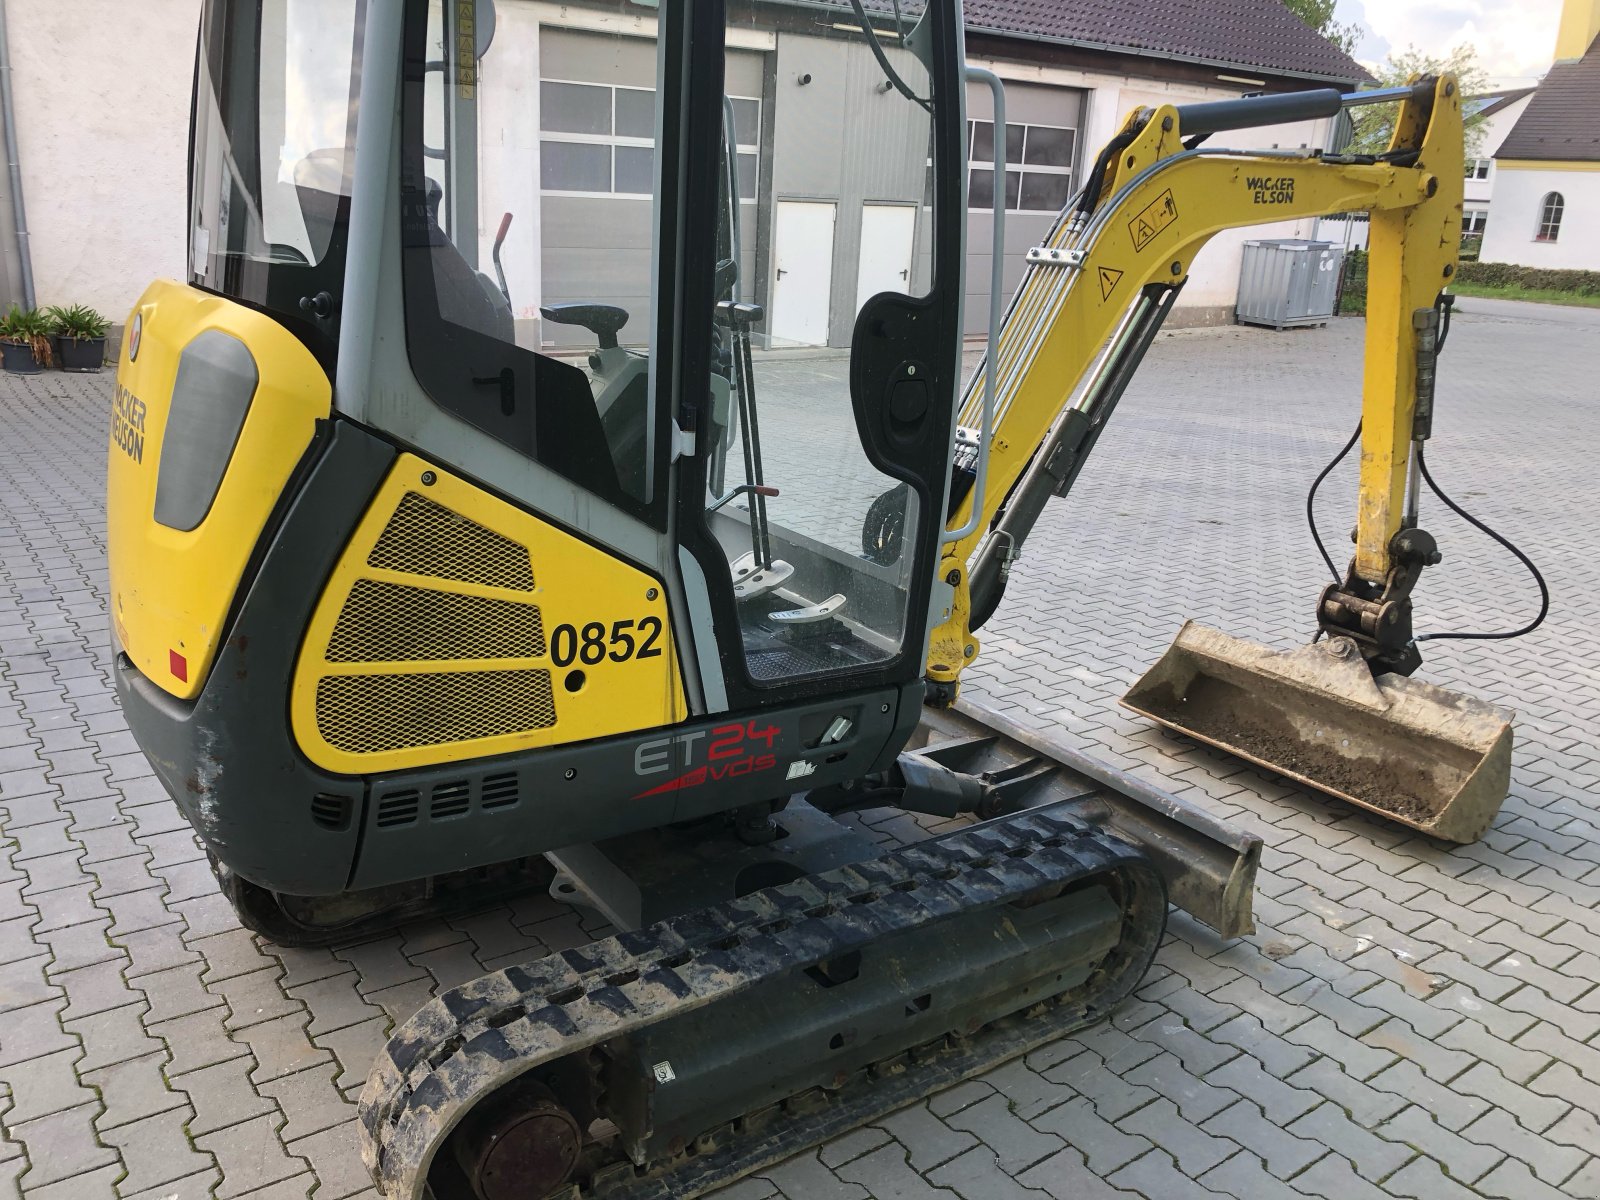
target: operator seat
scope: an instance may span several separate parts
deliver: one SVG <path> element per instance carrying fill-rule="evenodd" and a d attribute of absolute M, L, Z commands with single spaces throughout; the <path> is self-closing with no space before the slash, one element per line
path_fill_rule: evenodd
<path fill-rule="evenodd" d="M 593 398 L 622 490 L 640 499 L 647 499 L 649 431 L 649 375 L 642 356 L 620 350 L 619 334 L 632 315 L 620 306 L 597 303 L 569 303 L 540 307 L 541 317 L 552 324 L 577 326 L 591 331 L 599 344 L 588 360 L 602 390 Z"/>
<path fill-rule="evenodd" d="M 515 318 L 508 300 L 493 280 L 470 265 L 442 228 L 438 218 L 444 192 L 438 182 L 428 177 L 425 187 L 427 226 L 427 243 L 430 247 L 434 280 L 441 315 L 448 321 L 473 329 L 507 343 L 516 344 Z"/>

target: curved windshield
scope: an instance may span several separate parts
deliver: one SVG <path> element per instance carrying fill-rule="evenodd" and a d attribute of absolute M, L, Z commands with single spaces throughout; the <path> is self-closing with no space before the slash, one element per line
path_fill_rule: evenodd
<path fill-rule="evenodd" d="M 331 346 L 343 267 L 343 242 L 351 185 L 365 0 L 239 0 L 208 4 L 203 14 L 192 133 L 190 274 L 193 284 L 272 311 L 302 335 Z"/>

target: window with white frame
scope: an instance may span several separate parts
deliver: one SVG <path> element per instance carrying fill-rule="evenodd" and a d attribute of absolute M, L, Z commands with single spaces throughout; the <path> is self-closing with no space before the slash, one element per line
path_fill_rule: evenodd
<path fill-rule="evenodd" d="M 1557 240 L 1564 211 L 1564 198 L 1560 192 L 1550 192 L 1545 195 L 1541 204 L 1539 224 L 1535 240 L 1552 242 Z"/>
<path fill-rule="evenodd" d="M 1070 200 L 1077 134 L 1074 128 L 1044 125 L 1007 123 L 1006 130 L 1006 174 L 1004 204 L 1007 211 L 1056 213 Z M 969 209 L 993 211 L 996 197 L 994 170 L 983 165 L 993 163 L 995 129 L 993 121 L 969 120 L 969 149 L 971 164 L 969 179 Z"/>
<path fill-rule="evenodd" d="M 1487 209 L 1463 209 L 1462 230 L 1463 236 L 1481 235 L 1486 227 Z"/>
<path fill-rule="evenodd" d="M 1486 158 L 1478 158 L 1473 160 L 1468 160 L 1465 169 L 1465 178 L 1475 180 L 1485 180 L 1489 177 L 1491 160 Z"/>
<path fill-rule="evenodd" d="M 540 84 L 540 182 L 543 193 L 649 199 L 653 192 L 655 136 L 655 93 L 653 89 L 545 79 Z M 757 199 L 760 135 L 760 100 L 732 96 L 741 201 Z"/>

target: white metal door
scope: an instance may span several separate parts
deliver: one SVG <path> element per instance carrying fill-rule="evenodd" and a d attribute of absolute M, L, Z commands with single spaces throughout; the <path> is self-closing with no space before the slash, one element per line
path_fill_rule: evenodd
<path fill-rule="evenodd" d="M 871 296 L 883 292 L 909 293 L 916 214 L 915 206 L 870 204 L 863 207 L 856 304 L 857 313 Z"/>
<path fill-rule="evenodd" d="M 837 206 L 833 203 L 805 201 L 779 201 L 776 207 L 775 250 L 776 269 L 771 333 L 778 345 L 827 345 L 833 261 L 833 248 Z"/>

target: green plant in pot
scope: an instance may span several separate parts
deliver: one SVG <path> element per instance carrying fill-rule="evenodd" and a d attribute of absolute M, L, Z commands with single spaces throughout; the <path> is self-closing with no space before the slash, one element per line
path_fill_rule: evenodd
<path fill-rule="evenodd" d="M 52 355 L 50 336 L 53 330 L 50 318 L 36 309 L 23 309 L 14 304 L 0 320 L 0 363 L 7 372 L 35 375 L 50 364 Z"/>
<path fill-rule="evenodd" d="M 110 320 L 93 308 L 83 305 L 75 305 L 68 307 L 54 306 L 45 311 L 51 323 L 56 360 L 64 371 L 97 372 L 104 366 L 106 341 L 110 326 Z"/>

